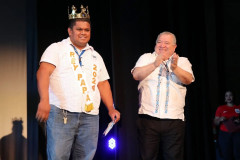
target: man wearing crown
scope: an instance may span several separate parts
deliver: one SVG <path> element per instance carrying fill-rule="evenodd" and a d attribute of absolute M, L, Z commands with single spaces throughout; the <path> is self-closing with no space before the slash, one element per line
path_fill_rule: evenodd
<path fill-rule="evenodd" d="M 88 8 L 81 7 L 81 12 L 77 14 L 77 9 L 73 6 L 73 10 L 69 16 L 68 38 L 56 43 L 51 44 L 45 51 L 42 56 L 40 62 L 40 66 L 37 72 L 38 92 L 39 90 L 40 100 L 36 116 L 37 120 L 41 122 L 46 122 L 47 130 L 47 155 L 49 160 L 67 160 L 71 157 L 78 160 L 92 160 L 96 151 L 98 138 L 99 126 L 99 109 L 101 99 L 108 109 L 109 115 L 114 123 L 118 122 L 120 119 L 120 113 L 114 108 L 112 94 L 109 82 L 108 83 L 109 76 L 102 57 L 88 43 L 90 39 L 91 31 L 91 26 Z"/>

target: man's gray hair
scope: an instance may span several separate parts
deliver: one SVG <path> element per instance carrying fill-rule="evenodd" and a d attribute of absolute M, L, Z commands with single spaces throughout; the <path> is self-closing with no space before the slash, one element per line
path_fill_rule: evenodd
<path fill-rule="evenodd" d="M 158 35 L 158 36 L 156 40 L 156 44 L 157 42 L 159 37 L 164 34 L 171 35 L 173 38 L 173 43 L 176 44 L 176 38 L 174 34 L 170 32 L 166 31 L 162 32 Z"/>

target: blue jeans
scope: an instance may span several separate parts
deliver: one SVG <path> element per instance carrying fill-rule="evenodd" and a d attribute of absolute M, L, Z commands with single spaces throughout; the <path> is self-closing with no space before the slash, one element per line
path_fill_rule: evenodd
<path fill-rule="evenodd" d="M 85 113 L 67 112 L 67 122 L 65 125 L 63 122 L 63 110 L 51 104 L 51 109 L 47 123 L 47 152 L 48 160 L 69 160 L 71 154 L 72 160 L 89 160 L 93 159 L 96 151 L 98 139 L 99 125 L 99 115 L 90 115 Z"/>

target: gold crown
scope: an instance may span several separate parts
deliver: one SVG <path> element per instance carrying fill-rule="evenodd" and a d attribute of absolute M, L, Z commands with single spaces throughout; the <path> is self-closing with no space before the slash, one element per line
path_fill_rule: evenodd
<path fill-rule="evenodd" d="M 69 19 L 70 19 L 85 18 L 90 19 L 89 10 L 88 11 L 88 7 L 87 5 L 85 9 L 83 6 L 82 4 L 81 6 L 81 12 L 79 13 L 76 12 L 77 10 L 75 6 L 73 4 L 72 6 L 72 11 L 69 15 L 69 8 L 68 11 Z"/>

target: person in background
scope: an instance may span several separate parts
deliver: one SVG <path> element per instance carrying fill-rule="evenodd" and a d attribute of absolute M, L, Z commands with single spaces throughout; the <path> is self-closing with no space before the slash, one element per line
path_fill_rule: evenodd
<path fill-rule="evenodd" d="M 186 85 L 190 84 L 194 81 L 194 77 L 191 64 L 187 58 L 178 56 L 175 52 L 177 46 L 176 42 L 176 38 L 174 34 L 170 32 L 163 32 L 158 35 L 156 42 L 154 53 L 145 53 L 139 58 L 135 66 L 131 71 L 134 79 L 139 81 L 138 89 L 139 91 L 139 117 L 137 121 L 140 152 L 141 159 L 146 160 L 155 160 L 159 158 L 159 150 L 162 150 L 161 155 L 164 160 L 183 160 L 184 137 L 185 125 L 184 111 L 186 91 Z"/>
<path fill-rule="evenodd" d="M 230 124 L 237 124 L 235 125 L 240 127 L 239 117 L 240 111 L 240 106 L 235 105 L 234 103 L 234 99 L 233 92 L 231 91 L 226 91 L 225 94 L 225 105 L 222 105 L 217 108 L 215 115 L 214 122 L 216 126 L 219 126 L 218 141 L 219 149 L 222 156 L 223 160 L 240 160 L 240 129 L 237 127 L 232 127 L 235 126 Z"/>
<path fill-rule="evenodd" d="M 40 62 L 40 66 L 37 72 L 38 92 L 39 90 L 40 100 L 36 116 L 37 120 L 41 122 L 46 122 L 47 132 L 47 152 L 48 160 L 68 160 L 70 156 L 75 160 L 92 160 L 95 154 L 97 146 L 99 129 L 99 109 L 101 99 L 108 109 L 109 115 L 114 123 L 118 122 L 120 119 L 120 114 L 114 107 L 111 89 L 108 81 L 109 76 L 102 57 L 88 43 L 90 39 L 91 31 L 91 26 L 88 8 L 81 7 L 81 13 L 77 13 L 75 8 L 73 5 L 71 14 L 69 14 L 69 24 L 68 31 L 69 37 L 59 42 L 51 44 L 45 51 L 42 56 Z"/>

